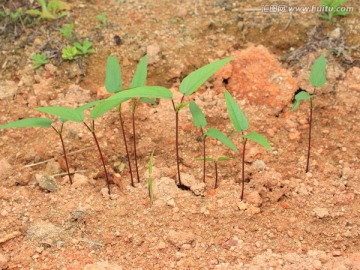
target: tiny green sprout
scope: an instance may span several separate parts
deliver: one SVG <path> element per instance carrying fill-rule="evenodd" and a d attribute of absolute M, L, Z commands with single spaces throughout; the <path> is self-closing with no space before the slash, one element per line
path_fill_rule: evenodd
<path fill-rule="evenodd" d="M 95 52 L 94 48 L 93 50 L 92 47 L 93 43 L 88 40 L 84 40 L 82 44 L 78 42 L 76 42 L 72 45 L 77 49 L 77 54 L 80 55 L 86 55 Z"/>
<path fill-rule="evenodd" d="M 98 18 L 99 24 L 98 26 L 102 27 L 107 25 L 107 15 L 104 11 L 103 13 L 96 15 L 97 20 Z"/>
<path fill-rule="evenodd" d="M 225 157 L 220 157 L 216 159 L 211 158 L 207 157 L 205 158 L 196 158 L 196 160 L 202 160 L 206 162 L 212 162 L 214 163 L 215 175 L 215 181 L 214 188 L 215 190 L 218 186 L 218 162 L 233 160 L 231 158 Z"/>
<path fill-rule="evenodd" d="M 59 30 L 62 35 L 66 38 L 69 39 L 71 38 L 74 27 L 74 24 L 70 23 L 72 24 L 67 24 L 62 28 Z"/>
<path fill-rule="evenodd" d="M 197 104 L 192 100 L 189 104 L 189 108 L 192 115 L 193 120 L 194 124 L 197 128 L 200 128 L 202 134 L 203 140 L 203 182 L 205 182 L 206 170 L 206 138 L 209 137 L 213 138 L 218 140 L 226 146 L 233 150 L 233 151 L 238 152 L 238 150 L 231 140 L 224 134 L 220 131 L 214 128 L 210 128 L 206 130 L 205 129 L 207 122 L 204 114 Z"/>
<path fill-rule="evenodd" d="M 151 153 L 149 161 L 148 169 L 149 173 L 149 177 L 147 182 L 148 186 L 148 191 L 150 202 L 150 206 L 152 206 L 154 201 L 153 183 L 152 175 L 153 167 L 153 163 L 154 149 Z"/>
<path fill-rule="evenodd" d="M 325 10 L 325 14 L 319 14 L 318 16 L 321 18 L 325 20 L 331 21 L 337 16 L 345 16 L 349 14 L 349 12 L 346 7 L 342 7 L 340 6 L 348 1 L 346 0 L 322 0 L 321 3 Z"/>
<path fill-rule="evenodd" d="M 241 133 L 242 139 L 243 148 L 242 153 L 242 188 L 240 197 L 242 201 L 244 196 L 245 176 L 245 156 L 246 144 L 248 140 L 253 141 L 261 145 L 267 149 L 271 151 L 271 147 L 268 142 L 266 138 L 260 134 L 256 132 L 251 132 L 245 135 L 244 131 L 247 131 L 249 125 L 247 119 L 239 107 L 236 101 L 226 89 L 225 92 L 225 98 L 228 114 L 231 121 L 236 131 Z"/>
<path fill-rule="evenodd" d="M 35 54 L 31 56 L 31 58 L 33 61 L 33 66 L 34 68 L 38 68 L 44 65 L 49 63 L 49 62 L 46 57 L 46 54 L 44 53 L 40 53 L 42 54 Z"/>
<path fill-rule="evenodd" d="M 41 19 L 49 19 L 51 20 L 59 18 L 64 16 L 68 13 L 65 11 L 70 9 L 70 5 L 67 3 L 63 1 L 57 0 L 52 0 L 47 4 L 45 0 L 37 0 L 41 8 L 41 11 L 34 9 L 28 10 L 26 13 L 30 15 L 38 17 Z"/>
<path fill-rule="evenodd" d="M 315 60 L 312 66 L 309 79 L 310 83 L 314 88 L 314 93 L 315 94 L 311 95 L 307 92 L 303 90 L 296 94 L 294 103 L 291 109 L 293 111 L 300 105 L 301 101 L 305 100 L 309 100 L 309 107 L 310 107 L 308 120 L 309 126 L 308 147 L 306 167 L 305 171 L 308 172 L 310 169 L 311 139 L 312 129 L 313 112 L 314 104 L 313 99 L 316 95 L 316 88 L 323 86 L 326 82 L 326 59 L 323 54 Z"/>
<path fill-rule="evenodd" d="M 78 54 L 78 52 L 76 48 L 70 45 L 67 45 L 66 47 L 62 49 L 62 59 L 65 60 L 75 60 Z"/>
<path fill-rule="evenodd" d="M 179 114 L 180 110 L 186 107 L 190 102 L 184 102 L 185 97 L 189 96 L 193 93 L 222 67 L 233 59 L 233 57 L 229 57 L 224 59 L 213 62 L 202 67 L 194 71 L 184 78 L 180 84 L 179 89 L 182 96 L 179 104 L 176 106 L 174 100 L 172 100 L 173 109 L 175 114 L 175 145 L 176 157 L 178 181 L 179 185 L 182 185 L 181 179 L 180 168 L 179 143 Z"/>

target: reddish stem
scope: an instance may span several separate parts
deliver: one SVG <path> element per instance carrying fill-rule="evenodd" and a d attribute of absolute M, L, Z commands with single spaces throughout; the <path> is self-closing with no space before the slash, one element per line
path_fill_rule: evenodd
<path fill-rule="evenodd" d="M 132 169 L 130 159 L 128 147 L 125 132 L 124 125 L 122 117 L 121 109 L 121 105 L 119 108 L 119 113 L 120 123 L 122 131 L 124 143 L 125 145 L 126 155 L 128 163 L 129 169 L 131 180 L 131 184 L 133 187 L 135 186 L 134 183 Z"/>
<path fill-rule="evenodd" d="M 92 122 L 92 128 L 91 128 L 84 122 L 83 122 L 84 124 L 87 128 L 92 134 L 98 149 L 98 150 L 102 163 L 105 175 L 108 189 L 108 194 L 111 195 L 110 186 L 110 182 L 104 160 L 100 146 L 96 135 L 95 132 L 94 119 Z"/>
<path fill-rule="evenodd" d="M 241 196 L 241 200 L 243 200 L 244 194 L 245 178 L 245 150 L 247 139 L 244 139 L 243 144 L 242 162 L 242 185 Z"/>
<path fill-rule="evenodd" d="M 135 108 L 134 111 L 132 113 L 132 121 L 133 137 L 134 152 L 135 164 L 136 168 L 136 172 L 138 183 L 140 183 L 139 171 L 138 168 L 137 155 L 136 144 L 136 140 L 135 123 Z"/>
<path fill-rule="evenodd" d="M 179 149 L 179 129 L 179 111 L 177 111 L 174 101 L 172 99 L 173 108 L 176 115 L 176 128 L 175 126 L 176 132 L 176 143 L 175 141 L 176 147 L 176 151 L 177 169 L 179 185 L 182 185 L 181 181 L 180 170 L 180 166 Z M 180 104 L 182 103 L 185 96 L 182 96 L 180 103 Z"/>
<path fill-rule="evenodd" d="M 214 161 L 215 169 L 215 190 L 218 186 L 218 172 L 217 165 L 217 161 Z"/>
<path fill-rule="evenodd" d="M 312 123 L 313 106 L 313 103 L 311 99 L 310 100 L 310 105 L 309 122 L 309 129 L 308 146 L 307 160 L 306 169 L 306 173 L 309 172 L 310 166 L 310 160 L 311 144 L 311 139 Z"/>
<path fill-rule="evenodd" d="M 206 159 L 205 161 L 206 155 L 206 135 L 204 135 L 204 132 L 202 128 L 201 129 L 201 130 L 203 138 L 203 159 L 204 157 L 203 164 L 203 181 L 205 184 L 206 172 Z"/>
<path fill-rule="evenodd" d="M 70 172 L 69 167 L 66 151 L 64 142 L 62 134 L 64 122 L 63 124 L 62 122 L 60 130 L 57 130 L 55 127 L 51 126 L 59 136 L 61 141 L 65 161 L 68 175 L 70 182 L 71 185 L 73 183 Z"/>

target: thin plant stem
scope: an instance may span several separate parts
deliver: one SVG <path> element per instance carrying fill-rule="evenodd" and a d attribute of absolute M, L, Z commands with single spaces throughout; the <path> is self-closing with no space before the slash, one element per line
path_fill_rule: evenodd
<path fill-rule="evenodd" d="M 137 156 L 136 144 L 136 140 L 135 123 L 135 107 L 132 113 L 132 121 L 133 137 L 134 154 L 134 155 L 136 170 L 137 180 L 139 184 L 140 182 L 140 180 L 138 167 Z"/>
<path fill-rule="evenodd" d="M 203 130 L 201 127 L 201 130 L 203 138 L 203 181 L 205 184 L 206 172 L 206 159 L 205 161 L 206 155 L 206 135 L 205 135 Z"/>
<path fill-rule="evenodd" d="M 119 108 L 119 113 L 120 123 L 122 131 L 124 143 L 125 145 L 126 155 L 128 163 L 129 169 L 131 180 L 131 184 L 133 187 L 135 186 L 134 183 L 132 170 L 130 158 L 129 153 L 126 137 L 125 132 L 124 125 L 122 117 L 121 108 L 121 104 Z"/>
<path fill-rule="evenodd" d="M 217 161 L 214 161 L 215 171 L 215 188 L 214 186 L 215 190 L 218 186 L 218 172 L 217 165 Z"/>
<path fill-rule="evenodd" d="M 67 172 L 70 182 L 71 185 L 73 183 L 70 172 L 67 156 L 64 142 L 62 134 L 64 122 L 63 124 L 62 122 L 60 130 L 58 130 L 53 126 L 51 126 L 59 136 L 61 141 L 63 151 L 64 155 L 65 162 L 66 164 Z"/>
<path fill-rule="evenodd" d="M 309 129 L 308 146 L 307 160 L 306 169 L 306 173 L 309 172 L 310 168 L 310 159 L 311 145 L 311 141 L 312 121 L 313 107 L 313 103 L 311 98 L 310 101 L 310 105 L 309 122 Z"/>
<path fill-rule="evenodd" d="M 175 140 L 176 147 L 176 151 L 177 169 L 179 185 L 182 185 L 181 181 L 180 170 L 180 166 L 179 149 L 179 129 L 179 112 L 176 108 L 174 101 L 172 100 L 173 107 L 176 117 L 176 125 L 175 129 L 176 135 L 176 142 Z M 182 103 L 185 96 L 182 96 L 182 98 L 180 102 L 180 104 Z"/>
<path fill-rule="evenodd" d="M 241 202 L 243 199 L 244 195 L 245 179 L 245 150 L 247 139 L 244 139 L 243 144 L 242 161 L 242 183 L 241 198 Z"/>
<path fill-rule="evenodd" d="M 107 171 L 105 164 L 105 163 L 100 146 L 96 135 L 95 130 L 94 119 L 92 122 L 92 127 L 90 127 L 84 122 L 83 122 L 84 124 L 87 128 L 92 134 L 98 149 L 98 150 L 102 163 L 105 175 L 108 189 L 108 194 L 111 195 L 110 187 L 110 183 Z"/>

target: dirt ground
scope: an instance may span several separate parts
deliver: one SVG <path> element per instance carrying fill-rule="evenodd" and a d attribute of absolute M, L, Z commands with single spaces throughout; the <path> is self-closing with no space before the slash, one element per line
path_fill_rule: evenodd
<path fill-rule="evenodd" d="M 223 269 L 360 269 L 360 168 L 359 164 L 360 38 L 360 13 L 356 0 L 343 4 L 355 8 L 350 14 L 333 22 L 322 20 L 313 13 L 273 13 L 260 11 L 264 4 L 272 5 L 274 1 L 241 1 L 213 0 L 181 1 L 89 0 L 70 1 L 71 7 L 67 16 L 56 20 L 15 26 L 3 19 L 0 23 L 0 125 L 23 118 L 46 116 L 33 108 L 60 105 L 75 107 L 106 96 L 104 86 L 107 55 L 116 55 L 121 63 L 124 83 L 128 86 L 139 59 L 147 53 L 149 60 L 148 85 L 160 85 L 172 89 L 176 104 L 180 101 L 179 82 L 192 71 L 210 62 L 232 55 L 245 54 L 253 47 L 269 54 L 270 64 L 258 69 L 260 73 L 273 64 L 289 76 L 293 86 L 289 100 L 275 95 L 281 107 L 275 110 L 267 100 L 254 99 L 252 81 L 256 86 L 269 83 L 250 77 L 250 84 L 237 87 L 235 83 L 241 75 L 232 73 L 227 79 L 220 71 L 187 100 L 194 99 L 204 111 L 210 126 L 223 130 L 240 149 L 241 137 L 231 132 L 233 128 L 227 115 L 224 98 L 224 87 L 228 85 L 249 120 L 251 129 L 266 135 L 274 151 L 269 152 L 251 143 L 247 144 L 245 200 L 240 202 L 241 154 L 232 152 L 213 140 L 208 140 L 208 154 L 213 157 L 227 156 L 233 159 L 219 164 L 219 187 L 214 189 L 214 165 L 207 163 L 206 189 L 199 187 L 202 180 L 202 163 L 194 159 L 202 154 L 201 132 L 193 126 L 188 108 L 180 112 L 180 148 L 182 178 L 192 189 L 183 190 L 176 187 L 175 118 L 170 101 L 162 100 L 156 108 L 141 103 L 136 112 L 140 183 L 131 187 L 118 113 L 114 110 L 97 120 L 96 129 L 113 182 L 111 186 L 112 196 L 108 195 L 100 160 L 91 136 L 81 123 L 65 123 L 64 134 L 74 183 L 70 185 L 66 172 L 60 141 L 54 130 L 37 128 L 0 130 L 0 269 Z M 328 60 L 326 85 L 318 90 L 315 101 L 311 164 L 311 172 L 305 173 L 308 130 L 308 106 L 304 104 L 291 113 L 292 97 L 299 88 L 309 90 L 308 76 L 311 64 L 323 52 Z M 95 53 L 71 62 L 61 60 L 61 50 L 67 43 L 58 30 L 67 23 L 75 23 L 75 41 L 88 39 L 94 43 Z M 153 174 L 155 202 L 150 206 L 147 187 L 149 155 L 155 149 Z M 50 64 L 36 69 L 32 68 L 31 54 L 45 52 L 50 58 Z M 130 105 L 125 103 L 122 108 L 128 142 L 132 140 Z M 32 1 L 16 1 L 0 3 L 7 8 L 33 6 Z M 103 12 L 107 13 L 107 25 L 99 26 L 95 16 Z M 250 54 L 249 66 L 254 62 L 266 63 L 261 54 Z M 319 6 L 319 1 L 301 1 L 301 6 Z M 298 6 L 300 1 L 276 1 L 285 5 Z M 134 149 L 130 144 L 132 162 Z"/>

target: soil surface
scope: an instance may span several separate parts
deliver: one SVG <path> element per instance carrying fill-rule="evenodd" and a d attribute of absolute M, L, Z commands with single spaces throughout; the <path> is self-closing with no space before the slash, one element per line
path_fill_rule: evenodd
<path fill-rule="evenodd" d="M 58 135 L 51 129 L 32 128 L 0 130 L 0 269 L 283 269 L 360 269 L 360 141 L 359 112 L 360 92 L 360 20 L 358 2 L 350 0 L 344 5 L 355 8 L 350 14 L 332 21 L 321 20 L 315 13 L 287 12 L 263 12 L 264 1 L 238 1 L 216 0 L 182 1 L 89 0 L 85 1 L 69 1 L 71 6 L 66 16 L 58 19 L 14 23 L 5 17 L 0 22 L 1 43 L 0 74 L 0 125 L 27 117 L 48 117 L 34 109 L 40 106 L 65 106 L 74 107 L 108 96 L 104 87 L 107 55 L 116 55 L 121 63 L 125 88 L 129 85 L 139 59 L 147 53 L 149 60 L 147 85 L 162 85 L 172 90 L 176 104 L 180 102 L 179 83 L 189 73 L 210 62 L 233 55 L 236 60 L 214 76 L 185 101 L 194 99 L 207 116 L 208 126 L 223 130 L 241 150 L 241 136 L 235 132 L 227 115 L 224 97 L 225 86 L 231 91 L 249 120 L 251 130 L 264 134 L 273 146 L 270 152 L 253 143 L 246 145 L 246 177 L 244 201 L 240 201 L 241 153 L 233 152 L 212 139 L 207 138 L 207 155 L 216 158 L 225 155 L 233 160 L 218 163 L 219 179 L 218 188 L 214 189 L 214 164 L 207 163 L 206 184 L 202 184 L 202 162 L 194 158 L 201 157 L 203 144 L 200 130 L 195 129 L 188 108 L 180 110 L 180 135 L 181 176 L 186 188 L 178 188 L 175 151 L 175 117 L 171 101 L 163 100 L 155 107 L 141 103 L 136 110 L 136 134 L 140 181 L 135 187 L 131 186 L 118 112 L 113 110 L 96 121 L 97 134 L 113 184 L 109 195 L 97 150 L 92 137 L 82 123 L 64 123 L 64 135 L 73 181 L 70 185 Z M 308 81 L 311 64 L 322 52 L 327 58 L 327 84 L 316 90 L 310 171 L 305 173 L 308 133 L 308 104 L 304 103 L 294 113 L 290 110 L 295 93 L 300 88 L 313 93 Z M 87 39 L 92 42 L 95 52 L 74 61 L 62 61 L 61 50 L 68 44 Z M 126 102 L 122 107 L 126 135 L 133 163 L 134 153 L 130 106 Z M 149 155 L 154 149 L 154 204 L 150 204 L 147 186 Z M 36 1 L 3 1 L 2 9 L 35 8 Z M 32 68 L 31 54 L 45 52 L 51 63 L 37 69 Z M 58 32 L 66 23 L 75 23 L 74 34 L 69 41 Z M 100 27 L 95 15 L 107 13 L 107 24 Z M 256 69 L 261 74 L 282 74 L 279 81 L 255 74 Z M 304 0 L 301 6 L 319 6 L 319 1 Z M 299 6 L 300 1 L 278 1 L 282 5 Z"/>

